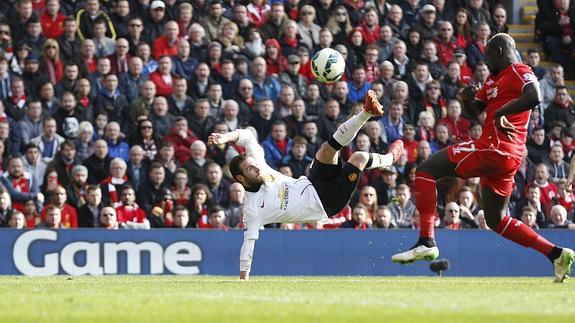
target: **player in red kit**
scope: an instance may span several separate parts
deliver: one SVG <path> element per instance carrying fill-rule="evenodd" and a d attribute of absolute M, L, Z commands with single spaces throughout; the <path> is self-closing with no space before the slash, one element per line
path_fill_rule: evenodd
<path fill-rule="evenodd" d="M 481 90 L 473 85 L 468 86 L 461 95 L 466 112 L 476 119 L 483 111 L 487 115 L 481 137 L 477 140 L 459 143 L 448 147 L 434 154 L 417 168 L 415 183 L 416 204 L 420 215 L 420 236 L 418 242 L 410 250 L 393 255 L 392 260 L 399 263 L 408 263 L 418 260 L 434 260 L 440 255 L 434 239 L 434 227 L 437 200 L 436 180 L 445 177 L 481 177 L 481 191 L 487 225 L 498 234 L 523 246 L 532 248 L 547 256 L 552 261 L 555 271 L 555 282 L 562 282 L 570 274 L 575 257 L 573 250 L 556 246 L 519 221 L 510 217 L 507 213 L 509 201 L 513 186 L 513 178 L 522 161 L 526 148 L 527 127 L 531 109 L 540 103 L 541 98 L 538 81 L 529 66 L 519 63 L 515 54 L 515 42 L 509 35 L 500 33 L 490 38 L 485 51 L 486 62 L 491 73 Z"/>

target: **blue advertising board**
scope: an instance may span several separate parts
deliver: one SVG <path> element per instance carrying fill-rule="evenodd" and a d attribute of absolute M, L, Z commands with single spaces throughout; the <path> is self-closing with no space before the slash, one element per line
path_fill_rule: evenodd
<path fill-rule="evenodd" d="M 33 230 L 23 231 L 6 229 L 0 231 L 0 275 L 54 275 L 59 274 L 78 275 L 131 274 L 181 274 L 238 275 L 239 253 L 243 238 L 242 231 L 191 230 L 171 229 L 110 231 L 95 229 L 67 230 Z M 255 248 L 252 275 L 433 275 L 426 262 L 403 266 L 392 263 L 390 259 L 392 254 L 410 247 L 417 238 L 417 230 L 330 230 L 320 231 L 312 230 L 292 231 L 266 230 L 261 232 Z M 534 251 L 514 244 L 489 231 L 475 230 L 449 231 L 440 229 L 436 234 L 442 257 L 451 260 L 451 269 L 445 274 L 453 276 L 552 276 L 552 266 L 546 258 Z M 566 230 L 549 230 L 540 232 L 547 238 L 561 245 L 575 247 L 575 232 Z"/>

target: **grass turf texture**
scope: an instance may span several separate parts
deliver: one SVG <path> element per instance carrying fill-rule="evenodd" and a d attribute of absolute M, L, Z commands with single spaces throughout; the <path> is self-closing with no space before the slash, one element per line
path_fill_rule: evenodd
<path fill-rule="evenodd" d="M 234 277 L 184 276 L 152 276 L 56 277 L 12 277 L 0 277 L 0 322 L 186 322 L 336 322 L 341 321 L 368 322 L 573 322 L 575 317 L 575 281 L 568 281 L 564 284 L 553 284 L 549 278 L 483 278 L 419 277 L 253 277 L 250 282 L 240 282 Z"/>

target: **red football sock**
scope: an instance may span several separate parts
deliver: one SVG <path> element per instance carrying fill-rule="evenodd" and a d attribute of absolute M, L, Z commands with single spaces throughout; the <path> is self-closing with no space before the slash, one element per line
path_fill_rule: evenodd
<path fill-rule="evenodd" d="M 420 238 L 434 238 L 434 225 L 436 214 L 437 195 L 436 186 L 436 181 L 434 177 L 424 172 L 416 172 L 416 177 L 414 183 L 417 209 L 420 215 Z"/>
<path fill-rule="evenodd" d="M 522 222 L 510 217 L 507 214 L 501 221 L 494 230 L 502 236 L 523 246 L 532 248 L 538 251 L 544 255 L 548 255 L 555 245 L 544 238 Z"/>

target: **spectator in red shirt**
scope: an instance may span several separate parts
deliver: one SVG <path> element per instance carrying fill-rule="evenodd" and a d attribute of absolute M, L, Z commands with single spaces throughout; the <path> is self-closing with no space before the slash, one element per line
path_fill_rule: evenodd
<path fill-rule="evenodd" d="M 210 211 L 208 222 L 210 228 L 214 229 L 218 229 L 226 231 L 228 230 L 228 227 L 225 225 L 226 217 L 225 209 L 218 205 L 215 205 Z"/>
<path fill-rule="evenodd" d="M 158 69 L 154 72 L 150 74 L 150 79 L 156 86 L 156 94 L 159 96 L 170 97 L 173 93 L 173 87 L 172 64 L 172 59 L 168 56 L 162 56 L 158 61 Z"/>
<path fill-rule="evenodd" d="M 188 123 L 185 117 L 180 116 L 175 118 L 171 133 L 164 138 L 164 140 L 173 144 L 175 151 L 175 159 L 181 164 L 185 163 L 190 157 L 191 151 L 190 147 L 193 142 L 199 138 L 188 128 Z"/>
<path fill-rule="evenodd" d="M 41 215 L 42 219 L 46 222 L 49 220 L 47 216 L 48 211 L 51 206 L 57 208 L 61 211 L 60 215 L 61 227 L 68 228 L 78 228 L 78 219 L 76 209 L 67 203 L 67 197 L 66 190 L 62 186 L 58 186 L 54 192 L 52 196 L 51 203 L 42 210 Z"/>
<path fill-rule="evenodd" d="M 439 33 L 436 39 L 437 49 L 439 59 L 442 64 L 446 67 L 449 62 L 453 59 L 454 52 L 458 47 L 457 41 L 453 34 L 453 27 L 450 21 L 442 21 L 439 26 Z"/>
<path fill-rule="evenodd" d="M 470 140 L 469 130 L 471 123 L 470 121 L 461 116 L 461 103 L 457 100 L 449 100 L 447 107 L 447 116 L 439 122 L 445 124 L 448 126 L 451 137 L 451 142 L 462 142 Z"/>
<path fill-rule="evenodd" d="M 131 224 L 131 223 L 146 224 L 149 228 L 149 222 L 146 217 L 147 217 L 145 211 L 139 207 L 135 200 L 136 198 L 135 192 L 132 186 L 126 184 L 121 191 L 121 204 L 116 209 L 118 222 L 122 223 Z"/>
<path fill-rule="evenodd" d="M 110 61 L 111 65 L 111 72 L 118 75 L 129 72 L 128 71 L 129 62 L 131 57 L 129 53 L 129 42 L 124 38 L 120 38 L 116 40 L 116 46 L 114 54 L 113 54 L 108 57 Z"/>
<path fill-rule="evenodd" d="M 43 58 L 40 67 L 46 74 L 52 84 L 55 84 L 62 80 L 64 75 L 64 63 L 60 56 L 59 44 L 56 40 L 52 39 L 48 39 L 44 44 L 43 49 Z"/>
<path fill-rule="evenodd" d="M 62 210 L 56 206 L 52 205 L 48 205 L 45 209 L 44 212 L 45 216 L 45 220 L 36 227 L 39 228 L 50 228 L 54 229 L 65 228 L 64 224 L 61 222 L 62 216 Z"/>
<path fill-rule="evenodd" d="M 366 8 L 362 21 L 358 28 L 362 34 L 364 44 L 369 45 L 374 43 L 379 40 L 380 34 L 377 12 L 375 7 L 371 6 Z"/>
<path fill-rule="evenodd" d="M 287 61 L 286 57 L 282 55 L 281 51 L 281 47 L 279 43 L 276 39 L 268 39 L 265 43 L 266 51 L 264 57 L 266 61 L 267 67 L 267 75 L 277 75 L 284 70 L 287 65 Z"/>
<path fill-rule="evenodd" d="M 545 215 L 547 221 L 550 222 L 551 208 L 554 204 L 554 200 L 559 196 L 557 186 L 549 181 L 549 174 L 548 165 L 541 163 L 536 166 L 535 170 L 534 179 L 534 184 L 538 186 L 541 193 L 540 198 L 542 209 Z"/>
<path fill-rule="evenodd" d="M 344 228 L 362 230 L 367 230 L 370 226 L 367 221 L 369 217 L 368 210 L 363 204 L 359 203 L 352 209 L 351 219 L 342 224 L 339 228 Z"/>
<path fill-rule="evenodd" d="M 173 21 L 166 22 L 164 29 L 164 34 L 153 41 L 153 53 L 152 55 L 154 59 L 159 60 L 161 56 L 167 55 L 170 56 L 175 56 L 177 53 L 178 42 L 180 41 L 179 36 L 180 30 L 177 22 Z"/>
<path fill-rule="evenodd" d="M 60 12 L 60 0 L 46 0 L 46 9 L 40 17 L 43 35 L 47 38 L 52 39 L 56 39 L 64 34 L 64 21 L 66 20 L 66 16 Z"/>
<path fill-rule="evenodd" d="M 212 194 L 209 188 L 204 184 L 196 184 L 192 189 L 192 197 L 190 205 L 187 208 L 191 210 L 190 217 L 190 226 L 200 228 L 210 228 L 208 219 L 209 215 L 208 210 L 213 204 Z"/>

